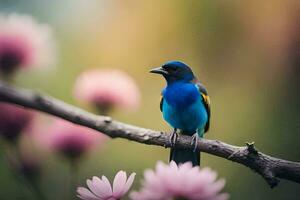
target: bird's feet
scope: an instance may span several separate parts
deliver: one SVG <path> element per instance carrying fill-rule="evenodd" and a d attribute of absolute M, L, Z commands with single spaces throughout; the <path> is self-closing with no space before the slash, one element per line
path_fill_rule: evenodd
<path fill-rule="evenodd" d="M 178 136 L 177 131 L 177 129 L 174 129 L 172 133 L 170 134 L 169 138 L 169 142 L 171 146 L 171 147 L 175 146 Z"/>
<path fill-rule="evenodd" d="M 194 153 L 197 149 L 197 145 L 199 140 L 199 136 L 197 132 L 193 134 L 192 137 L 191 145 L 194 145 L 193 151 Z"/>

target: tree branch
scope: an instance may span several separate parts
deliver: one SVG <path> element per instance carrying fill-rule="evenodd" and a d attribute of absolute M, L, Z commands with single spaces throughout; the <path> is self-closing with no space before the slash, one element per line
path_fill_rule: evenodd
<path fill-rule="evenodd" d="M 105 116 L 98 116 L 80 109 L 48 96 L 37 93 L 29 90 L 19 89 L 0 82 L 0 101 L 15 104 L 43 112 L 69 121 L 101 132 L 113 138 L 123 138 L 145 144 L 152 145 L 156 145 L 166 147 L 170 147 L 168 135 L 162 132 L 138 127 L 113 120 L 109 117 Z M 285 160 L 272 157 L 256 150 L 253 143 L 247 143 L 247 145 L 243 147 L 230 145 L 220 141 L 215 140 L 201 139 L 198 143 L 198 149 L 204 152 L 220 157 L 224 158 L 243 165 L 253 170 L 262 176 L 266 181 L 270 187 L 274 187 L 278 184 L 280 179 L 284 179 L 300 183 L 300 163 Z M 190 137 L 181 135 L 178 139 L 176 144 L 176 148 L 193 148 Z"/>

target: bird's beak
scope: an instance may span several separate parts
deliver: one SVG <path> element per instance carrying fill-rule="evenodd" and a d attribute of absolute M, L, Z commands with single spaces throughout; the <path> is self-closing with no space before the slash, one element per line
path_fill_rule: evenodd
<path fill-rule="evenodd" d="M 168 72 L 164 69 L 162 67 L 158 67 L 153 69 L 152 70 L 151 68 L 150 73 L 154 73 L 164 75 L 168 75 Z"/>

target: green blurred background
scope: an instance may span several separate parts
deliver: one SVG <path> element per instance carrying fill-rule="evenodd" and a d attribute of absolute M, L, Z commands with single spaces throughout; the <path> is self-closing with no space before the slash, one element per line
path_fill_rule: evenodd
<path fill-rule="evenodd" d="M 0 0 L 0 9 L 2 13 L 16 12 L 30 14 L 42 22 L 50 24 L 53 28 L 56 41 L 58 60 L 56 66 L 52 69 L 21 73 L 17 77 L 17 85 L 38 90 L 75 105 L 79 106 L 73 98 L 72 92 L 75 79 L 84 70 L 92 67 L 105 68 L 119 68 L 124 70 L 134 78 L 140 88 L 142 98 L 140 108 L 135 112 L 127 112 L 115 109 L 112 115 L 115 119 L 147 128 L 169 131 L 170 127 L 162 120 L 159 108 L 160 92 L 165 82 L 157 76 L 153 76 L 148 73 L 149 69 L 170 60 L 181 60 L 190 65 L 207 88 L 211 98 L 212 116 L 211 129 L 205 137 L 211 139 L 218 139 L 234 145 L 243 145 L 248 141 L 255 141 L 257 148 L 270 155 L 295 161 L 300 161 L 300 95 L 299 91 L 300 81 L 300 2 L 286 0 L 252 1 L 179 0 L 151 1 L 127 0 L 54 0 L 50 1 L 32 0 Z M 82 159 L 79 171 L 81 185 L 85 184 L 85 179 L 95 175 L 105 174 L 111 180 L 116 172 L 121 169 L 130 172 L 134 171 L 138 174 L 133 188 L 138 188 L 145 168 L 153 168 L 157 160 L 167 161 L 169 152 L 164 148 L 139 144 L 121 139 L 109 140 L 105 146 Z M 271 190 L 260 176 L 242 166 L 214 156 L 202 154 L 202 166 L 208 166 L 217 171 L 227 182 L 225 190 L 229 192 L 232 199 L 256 200 L 273 199 L 300 199 L 300 185 L 283 180 L 277 188 Z M 65 161 L 56 156 L 45 154 L 43 161 L 44 170 L 42 174 L 41 187 L 50 199 L 64 199 L 63 192 L 68 189 L 69 167 Z M 20 186 L 10 174 L 3 157 L 3 147 L 1 147 L 0 172 L 0 200 L 31 199 L 30 191 L 20 190 Z"/>

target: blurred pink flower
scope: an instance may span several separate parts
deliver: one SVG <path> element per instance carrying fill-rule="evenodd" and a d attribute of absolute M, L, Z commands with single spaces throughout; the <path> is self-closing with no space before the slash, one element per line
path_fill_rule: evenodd
<path fill-rule="evenodd" d="M 0 136 L 12 142 L 16 140 L 25 128 L 27 128 L 31 122 L 33 118 L 33 112 L 29 110 L 13 105 L 4 103 L 0 103 Z"/>
<path fill-rule="evenodd" d="M 167 165 L 159 161 L 156 166 L 156 171 L 150 170 L 146 170 L 144 174 L 144 178 L 143 187 L 139 192 L 131 192 L 130 197 L 134 200 L 170 200 L 175 199 L 198 200 L 225 200 L 229 198 L 228 194 L 220 193 L 225 184 L 225 180 L 220 180 L 216 181 L 217 174 L 213 171 L 208 168 L 205 168 L 200 170 L 199 166 L 193 167 L 190 162 L 177 166 L 175 162 L 171 161 L 170 165 Z"/>
<path fill-rule="evenodd" d="M 119 106 L 126 109 L 136 109 L 139 103 L 140 97 L 139 91 L 137 86 L 133 79 L 123 71 L 115 69 L 111 70 L 107 69 L 95 69 L 84 72 L 80 75 L 77 80 L 75 85 L 74 94 L 76 98 L 80 101 L 84 102 L 100 107 L 100 110 L 110 108 L 113 106 Z"/>
<path fill-rule="evenodd" d="M 81 199 L 86 200 L 119 200 L 127 193 L 131 186 L 134 180 L 134 178 L 136 174 L 134 173 L 131 174 L 127 180 L 127 177 L 126 172 L 122 171 L 119 171 L 116 175 L 113 182 L 113 188 L 107 178 L 103 175 L 101 179 L 95 176 L 91 180 L 87 179 L 87 184 L 88 188 L 80 187 L 77 188 L 78 197 Z"/>
<path fill-rule="evenodd" d="M 33 67 L 43 67 L 52 64 L 54 57 L 54 51 L 52 39 L 52 35 L 50 27 L 44 24 L 40 24 L 36 22 L 33 18 L 27 15 L 9 14 L 11 15 L 0 15 L 0 71 L 9 74 L 13 72 L 18 68 L 27 69 Z"/>
<path fill-rule="evenodd" d="M 61 153 L 67 157 L 72 159 L 76 159 L 89 150 L 94 147 L 101 145 L 107 138 L 106 136 L 93 130 L 77 125 L 71 123 L 60 119 L 56 119 L 49 128 L 46 134 L 44 134 L 43 141 L 51 149 L 57 152 Z"/>

